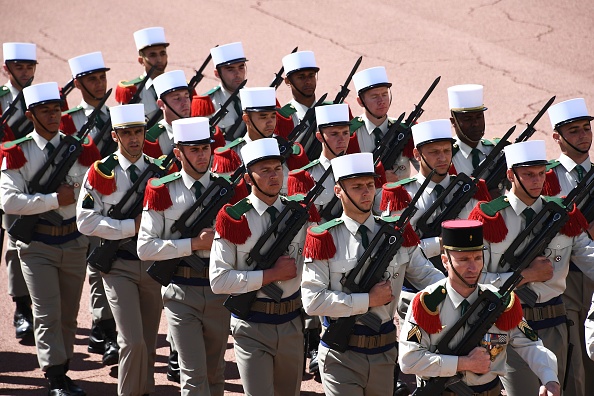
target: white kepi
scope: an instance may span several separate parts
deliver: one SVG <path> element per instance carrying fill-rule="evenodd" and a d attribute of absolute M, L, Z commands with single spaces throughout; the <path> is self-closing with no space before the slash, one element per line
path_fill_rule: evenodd
<path fill-rule="evenodd" d="M 447 89 L 448 95 L 449 107 L 452 112 L 462 112 L 483 111 L 488 109 L 484 105 L 483 96 L 484 86 L 477 84 L 464 84 L 450 87 Z"/>
<path fill-rule="evenodd" d="M 3 43 L 3 52 L 4 62 L 10 61 L 31 62 L 37 63 L 36 50 L 36 45 L 32 43 L 8 42 L 10 43 Z"/>
<path fill-rule="evenodd" d="M 251 111 L 255 112 L 260 111 L 274 111 L 276 108 L 276 90 L 272 87 L 257 87 L 253 88 L 242 88 L 240 91 L 240 100 L 242 105 L 242 109 L 246 111 Z"/>
<path fill-rule="evenodd" d="M 329 105 L 319 106 L 315 107 L 316 120 L 318 128 L 341 125 L 350 125 L 349 110 L 348 104 L 335 104 L 333 105 Z"/>
<path fill-rule="evenodd" d="M 312 51 L 300 51 L 298 52 L 292 53 L 283 57 L 282 62 L 284 69 L 286 75 L 288 76 L 293 73 L 302 70 L 312 70 L 319 71 L 319 67 L 317 66 L 314 54 Z"/>
<path fill-rule="evenodd" d="M 576 121 L 584 119 L 585 120 L 592 120 L 594 117 L 589 116 L 585 101 L 583 98 L 575 98 L 555 104 L 548 109 L 548 113 L 553 130 L 560 126 Z"/>
<path fill-rule="evenodd" d="M 516 143 L 506 146 L 504 149 L 505 156 L 508 169 L 515 167 L 542 165 L 546 165 L 548 163 L 546 153 L 546 149 L 544 140 L 532 140 L 530 141 Z"/>
<path fill-rule="evenodd" d="M 452 136 L 450 119 L 437 119 L 416 124 L 411 127 L 413 139 L 417 148 L 425 144 L 441 141 L 449 141 L 453 142 L 454 140 Z"/>
<path fill-rule="evenodd" d="M 242 62 L 246 62 L 247 60 L 245 56 L 244 50 L 241 42 L 235 42 L 215 47 L 210 50 L 212 58 L 213 63 L 215 67 L 237 63 Z"/>
<path fill-rule="evenodd" d="M 209 119 L 205 117 L 190 117 L 192 118 L 177 119 L 172 122 L 173 135 L 174 143 L 184 145 L 193 145 L 210 144 L 211 142 L 210 128 Z"/>
<path fill-rule="evenodd" d="M 35 106 L 57 101 L 61 101 L 58 85 L 56 82 L 47 82 L 49 83 L 44 83 L 32 85 L 24 88 L 23 90 L 23 94 L 27 108 L 28 109 Z"/>
<path fill-rule="evenodd" d="M 375 172 L 373 157 L 373 153 L 358 153 L 345 155 L 337 157 L 331 160 L 332 171 L 335 179 L 338 182 L 346 179 L 365 176 L 379 177 Z"/>
<path fill-rule="evenodd" d="M 240 150 L 243 161 L 246 167 L 247 168 L 260 161 L 272 159 L 279 159 L 282 163 L 283 159 L 280 153 L 277 140 L 273 138 L 263 138 L 248 143 L 244 146 Z"/>
<path fill-rule="evenodd" d="M 157 97 L 162 99 L 162 96 L 179 89 L 188 89 L 188 85 L 185 76 L 184 72 L 180 70 L 174 70 L 162 74 L 154 79 L 153 83 Z"/>
<path fill-rule="evenodd" d="M 75 57 L 68 60 L 71 71 L 73 77 L 76 78 L 89 74 L 102 71 L 107 71 L 111 69 L 105 67 L 104 59 L 101 52 L 94 52 Z"/>
<path fill-rule="evenodd" d="M 144 104 L 140 103 L 138 104 L 132 104 L 115 106 L 110 108 L 110 113 L 112 125 L 114 129 L 128 128 L 147 125 L 144 113 Z"/>
<path fill-rule="evenodd" d="M 359 95 L 367 90 L 382 86 L 389 87 L 393 86 L 388 79 L 386 70 L 384 66 L 379 66 L 363 70 L 353 75 L 353 83 L 358 94 Z"/>
<path fill-rule="evenodd" d="M 133 34 L 137 50 L 140 51 L 148 47 L 158 45 L 162 45 L 166 47 L 170 44 L 166 41 L 164 29 L 163 27 L 150 27 L 134 32 Z"/>

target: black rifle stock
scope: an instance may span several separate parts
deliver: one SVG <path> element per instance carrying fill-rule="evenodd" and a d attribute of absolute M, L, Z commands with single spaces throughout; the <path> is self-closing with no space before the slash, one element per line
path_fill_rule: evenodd
<path fill-rule="evenodd" d="M 15 113 L 17 109 L 16 106 L 20 102 L 24 94 L 21 89 L 17 95 L 9 105 L 7 109 L 2 113 L 2 117 L 0 119 L 0 140 L 2 140 L 4 136 L 4 129 L 7 124 L 9 120 Z M 27 82 L 24 87 L 28 87 L 33 81 L 33 76 Z M 25 113 L 26 109 L 23 109 L 23 113 Z"/>
<path fill-rule="evenodd" d="M 89 116 L 87 121 L 83 126 L 76 136 L 67 135 L 62 137 L 58 146 L 54 150 L 46 162 L 34 175 L 28 186 L 28 193 L 31 194 L 35 193 L 48 194 L 55 192 L 64 181 L 68 172 L 83 150 L 82 145 L 85 139 L 93 128 L 97 117 L 102 107 L 112 92 L 111 88 L 104 96 L 98 105 Z M 57 212 L 50 211 L 42 214 L 30 215 L 21 215 L 13 224 L 9 230 L 9 234 L 15 238 L 27 244 L 31 242 L 34 232 L 34 228 L 40 217 L 42 217 L 56 225 L 60 225 L 63 219 Z M 53 167 L 49 176 L 42 185 L 41 181 L 51 167 Z"/>
<path fill-rule="evenodd" d="M 287 201 L 282 211 L 268 229 L 258 240 L 250 252 L 248 258 L 249 263 L 256 262 L 255 270 L 265 270 L 273 267 L 277 260 L 286 252 L 292 241 L 306 223 L 309 217 L 309 211 L 315 200 L 323 190 L 323 183 L 333 170 L 330 166 L 314 187 L 307 195 L 302 202 Z M 253 303 L 257 296 L 257 290 L 237 295 L 230 295 L 223 304 L 232 313 L 242 319 L 248 318 Z M 272 283 L 264 286 L 260 289 L 276 302 L 280 302 L 283 292 L 276 284 Z M 263 246 L 270 240 L 275 240 L 267 252 L 262 253 Z M 283 222 L 284 227 L 280 229 Z"/>
<path fill-rule="evenodd" d="M 166 173 L 168 168 L 173 164 L 174 156 L 173 151 L 164 160 L 161 166 L 151 162 L 134 183 L 118 203 L 110 208 L 107 214 L 110 218 L 118 220 L 133 219 L 142 213 L 144 193 L 147 181 L 153 177 L 163 177 Z M 115 259 L 116 251 L 123 245 L 121 240 L 108 240 L 102 239 L 101 245 L 94 248 L 87 258 L 87 263 L 94 268 L 104 273 L 109 273 Z M 134 241 L 133 239 L 127 241 Z"/>
<path fill-rule="evenodd" d="M 492 166 L 489 174 L 485 179 L 486 184 L 489 191 L 496 189 L 499 189 L 499 185 L 506 179 L 506 171 L 507 169 L 505 155 L 501 155 L 497 160 L 494 166 Z M 554 102 L 556 97 L 552 96 L 529 124 L 528 122 L 525 129 L 516 139 L 513 143 L 517 143 L 527 141 L 534 133 L 536 131 L 535 126 L 536 124 Z"/>
<path fill-rule="evenodd" d="M 229 141 L 233 140 L 233 138 L 236 132 L 243 123 L 242 114 L 238 114 L 238 118 L 237 118 L 232 126 L 226 129 L 224 133 L 225 137 L 225 140 Z M 224 112 L 219 115 L 220 119 L 215 121 L 217 124 L 224 118 L 228 111 L 227 109 L 230 104 L 233 100 L 231 97 L 235 98 L 239 95 L 239 90 L 242 89 L 238 87 L 231 96 L 225 103 L 228 104 L 224 108 L 225 108 Z M 241 83 L 240 87 L 243 87 L 248 82 L 245 80 Z M 212 126 L 216 125 L 213 121 Z M 222 104 L 221 108 L 223 108 Z"/>
<path fill-rule="evenodd" d="M 202 194 L 198 200 L 180 216 L 170 228 L 173 233 L 178 231 L 182 234 L 179 239 L 193 238 L 199 235 L 202 230 L 212 225 L 220 209 L 231 200 L 235 192 L 235 187 L 242 179 L 245 168 L 242 166 L 235 171 L 230 177 L 217 177 Z M 204 267 L 204 261 L 193 254 L 186 257 L 178 257 L 165 260 L 156 261 L 147 269 L 147 273 L 155 280 L 164 286 L 168 285 L 179 264 L 183 261 L 196 270 L 201 271 Z M 188 220 L 199 211 L 200 212 L 197 217 L 188 224 Z M 205 205 L 206 198 L 210 199 Z M 200 211 L 200 206 L 204 207 Z"/>
<path fill-rule="evenodd" d="M 274 87 L 276 91 L 277 90 L 281 84 L 283 80 L 284 66 L 281 66 L 281 67 L 277 73 L 275 73 L 275 77 L 270 84 L 269 87 Z M 291 52 L 291 53 L 295 53 L 298 49 L 298 47 L 295 47 Z"/>
<path fill-rule="evenodd" d="M 229 106 L 239 94 L 239 91 L 247 84 L 247 79 L 241 83 L 220 107 L 209 120 L 210 127 L 215 127 L 226 115 L 228 112 L 228 108 Z"/>
<path fill-rule="evenodd" d="M 137 87 L 137 89 L 130 101 L 126 104 L 135 104 L 140 102 L 141 100 L 141 93 L 147 84 L 149 77 L 150 79 L 156 68 L 156 65 L 153 65 L 149 70 L 146 75 Z"/>
<path fill-rule="evenodd" d="M 210 62 L 212 58 L 212 56 L 209 51 L 209 54 L 205 60 L 203 62 L 198 70 L 195 70 L 195 75 L 193 76 L 188 84 L 188 87 L 191 95 L 192 92 L 202 80 L 204 78 L 204 74 L 203 74 L 205 69 Z"/>
<path fill-rule="evenodd" d="M 74 89 L 74 82 L 75 78 L 72 78 L 63 86 L 60 93 L 61 97 L 62 100 L 65 101 L 70 92 Z"/>
<path fill-rule="evenodd" d="M 395 223 L 385 222 L 369 244 L 362 255 L 357 261 L 357 265 L 346 275 L 341 280 L 341 284 L 353 293 L 368 293 L 380 280 L 394 257 L 402 245 L 404 231 L 417 210 L 416 205 L 428 183 L 429 177 L 423 184 L 401 216 Z M 369 310 L 366 314 L 339 318 L 335 321 L 331 322 L 324 332 L 321 339 L 331 348 L 340 352 L 345 352 L 348 348 L 349 339 L 357 320 L 377 332 L 380 330 L 381 320 Z M 369 260 L 369 265 L 358 282 L 356 280 Z"/>

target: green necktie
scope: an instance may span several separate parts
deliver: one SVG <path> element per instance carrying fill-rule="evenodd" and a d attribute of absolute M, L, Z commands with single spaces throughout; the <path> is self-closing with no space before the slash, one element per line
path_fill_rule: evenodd
<path fill-rule="evenodd" d="M 381 128 L 377 127 L 372 131 L 372 133 L 374 136 L 374 141 L 375 147 L 379 146 L 380 142 L 381 144 L 382 136 Z"/>
<path fill-rule="evenodd" d="M 578 165 L 575 167 L 578 175 L 578 177 L 577 181 L 580 182 L 583 178 L 585 173 L 585 169 L 580 165 Z"/>
<path fill-rule="evenodd" d="M 470 304 L 465 298 L 461 303 L 461 316 L 465 316 L 464 315 L 467 311 L 470 306 Z"/>
<path fill-rule="evenodd" d="M 102 118 L 103 113 L 99 113 L 95 120 L 95 125 L 98 131 L 99 131 L 104 127 L 105 123 L 105 122 Z"/>
<path fill-rule="evenodd" d="M 358 231 L 361 236 L 361 241 L 364 249 L 367 249 L 369 245 L 369 240 L 367 232 L 369 231 L 367 227 L 365 225 L 361 225 L 358 229 Z"/>
<path fill-rule="evenodd" d="M 234 109 L 240 119 L 242 115 L 241 103 L 240 100 L 237 96 L 235 98 L 234 96 L 233 103 Z"/>
<path fill-rule="evenodd" d="M 267 208 L 266 211 L 270 216 L 271 220 L 271 225 L 274 223 L 277 218 L 277 216 L 279 212 L 274 206 L 271 206 Z M 276 236 L 277 234 L 278 229 L 274 231 L 274 235 Z"/>
<path fill-rule="evenodd" d="M 193 185 L 195 197 L 197 199 L 201 197 L 202 193 L 202 184 L 198 181 L 196 181 Z"/>
<path fill-rule="evenodd" d="M 138 179 L 138 175 L 136 172 L 138 168 L 134 165 L 133 164 L 128 168 L 130 175 L 130 179 L 134 184 Z"/>
<path fill-rule="evenodd" d="M 48 142 L 45 147 L 46 148 L 48 153 L 48 157 L 51 156 L 52 152 L 54 151 L 55 147 L 51 142 Z"/>
<path fill-rule="evenodd" d="M 471 152 L 472 158 L 472 165 L 475 170 L 479 165 L 480 163 L 480 150 L 473 148 Z"/>
<path fill-rule="evenodd" d="M 526 225 L 530 224 L 532 221 L 535 215 L 535 211 L 532 208 L 528 207 L 527 208 L 523 210 L 522 214 L 523 214 L 526 220 Z"/>
<path fill-rule="evenodd" d="M 445 188 L 439 184 L 436 184 L 434 188 L 434 192 L 436 193 L 436 198 L 440 196 L 445 190 Z"/>

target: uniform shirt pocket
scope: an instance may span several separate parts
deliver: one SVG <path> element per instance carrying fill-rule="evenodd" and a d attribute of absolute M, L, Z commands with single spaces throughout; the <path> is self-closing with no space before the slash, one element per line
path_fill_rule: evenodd
<path fill-rule="evenodd" d="M 349 259 L 339 260 L 333 261 L 329 261 L 330 283 L 330 290 L 336 290 L 341 291 L 342 289 L 341 279 L 347 274 L 356 266 L 357 262 L 357 258 L 353 258 Z"/>

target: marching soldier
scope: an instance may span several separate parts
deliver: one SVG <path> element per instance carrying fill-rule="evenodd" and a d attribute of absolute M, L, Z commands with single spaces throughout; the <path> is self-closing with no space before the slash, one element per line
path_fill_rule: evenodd
<path fill-rule="evenodd" d="M 35 44 L 27 43 L 3 43 L 3 50 L 4 62 L 3 69 L 9 80 L 4 86 L 0 87 L 0 108 L 2 112 L 6 111 L 14 99 L 27 83 L 35 74 L 37 62 Z M 7 264 L 8 282 L 8 292 L 16 306 L 13 321 L 16 338 L 21 339 L 28 336 L 33 335 L 33 320 L 31 306 L 31 299 L 23 276 L 16 246 L 16 239 L 8 235 L 4 259 Z M 15 139 L 14 132 L 19 136 L 24 136 L 32 124 L 25 115 L 27 109 L 24 100 L 17 104 L 17 109 L 4 128 L 2 142 L 10 141 Z M 10 228 L 17 216 L 3 214 L 2 220 L 1 246 L 4 239 L 4 231 Z"/>
<path fill-rule="evenodd" d="M 118 151 L 95 164 L 88 171 L 83 184 L 84 190 L 79 198 L 77 206 L 77 224 L 83 234 L 121 242 L 111 269 L 108 273 L 102 273 L 107 297 L 118 328 L 119 359 L 118 378 L 118 395 L 142 395 L 154 392 L 154 366 L 156 354 L 156 342 L 162 306 L 159 284 L 146 273 L 150 263 L 139 259 L 136 254 L 135 238 L 140 225 L 140 215 L 134 219 L 115 220 L 108 215 L 109 209 L 116 205 L 137 180 L 152 159 L 142 153 L 146 125 L 143 104 L 115 106 L 110 109 L 113 130 L 110 135 L 118 142 Z"/>
<path fill-rule="evenodd" d="M 69 169 L 65 183 L 59 186 L 55 192 L 45 194 L 38 192 L 30 193 L 29 182 L 42 169 L 53 169 L 55 162 L 48 163 L 51 153 L 60 146 L 62 135 L 59 130 L 61 112 L 60 105 L 61 101 L 57 83 L 53 82 L 29 86 L 23 90 L 27 107 L 26 116 L 34 124 L 34 131 L 21 139 L 3 144 L 4 157 L 0 182 L 0 196 L 4 210 L 8 214 L 53 216 L 62 219 L 59 226 L 41 217 L 34 227 L 30 243 L 16 241 L 24 277 L 33 302 L 35 337 L 39 364 L 49 382 L 49 395 L 85 395 L 84 391 L 73 382 L 66 374 L 73 351 L 79 305 L 85 275 L 88 238 L 78 231 L 75 222 L 76 200 L 84 174 L 90 165 L 98 156 L 97 148 L 90 142 L 83 143 L 83 151 L 74 165 Z M 39 181 L 45 184 L 47 175 Z"/>
<path fill-rule="evenodd" d="M 379 333 L 358 321 L 349 340 L 348 351 L 342 352 L 333 349 L 321 339 L 318 355 L 321 377 L 326 395 L 353 394 L 383 395 L 392 394 L 394 369 L 397 355 L 396 344 L 396 329 L 393 320 L 399 293 L 405 275 L 416 285 L 421 287 L 443 279 L 443 275 L 426 260 L 417 248 L 418 239 L 411 228 L 407 227 L 405 242 L 388 266 L 384 279 L 375 285 L 369 293 L 352 293 L 341 285 L 341 279 L 354 268 L 361 256 L 384 223 L 395 219 L 384 219 L 371 215 L 375 195 L 374 166 L 371 153 L 359 153 L 337 157 L 331 160 L 332 170 L 336 184 L 333 190 L 340 198 L 344 212 L 340 217 L 309 230 L 304 250 L 305 266 L 302 281 L 303 305 L 308 315 L 322 315 L 325 329 L 338 318 L 372 313 L 382 321 Z"/>
<path fill-rule="evenodd" d="M 303 349 L 303 323 L 301 315 L 301 302 L 300 283 L 303 264 L 302 253 L 306 227 L 301 228 L 288 246 L 286 254 L 278 258 L 272 268 L 255 271 L 254 262 L 249 258 L 250 251 L 284 209 L 287 200 L 279 195 L 283 180 L 282 157 L 275 139 L 265 138 L 248 143 L 240 150 L 247 170 L 245 181 L 252 186 L 251 195 L 232 206 L 226 205 L 219 213 L 216 223 L 216 232 L 212 246 L 209 272 L 210 284 L 214 293 L 234 295 L 257 291 L 257 299 L 251 306 L 249 316 L 245 320 L 232 315 L 231 326 L 237 363 L 243 386 L 246 395 L 299 395 L 304 360 Z M 282 291 L 280 303 L 268 298 L 260 289 L 272 283 Z M 270 248 L 276 238 L 271 238 L 262 246 L 263 252 Z"/>
<path fill-rule="evenodd" d="M 63 113 L 61 121 L 61 129 L 65 134 L 73 135 L 77 133 L 88 120 L 88 116 L 92 113 L 105 95 L 107 88 L 106 72 L 110 69 L 105 67 L 104 61 L 101 52 L 95 52 L 68 59 L 74 82 L 74 86 L 81 91 L 82 100 L 80 105 Z M 118 362 L 118 351 L 116 325 L 106 296 L 102 278 L 100 272 L 91 266 L 87 266 L 90 289 L 90 305 L 93 321 L 89 338 L 88 352 L 103 354 L 102 361 L 104 365 L 112 365 Z M 112 140 L 111 131 L 105 131 L 103 137 L 97 135 L 105 127 L 105 123 L 109 121 L 109 109 L 104 105 L 96 119 L 95 126 L 90 134 L 98 148 L 102 149 L 106 145 L 111 145 L 107 139 Z M 90 243 L 89 251 L 99 245 L 99 239 L 95 237 L 89 237 Z"/>
<path fill-rule="evenodd" d="M 476 220 L 451 220 L 442 223 L 442 235 L 445 254 L 440 255 L 448 272 L 447 278 L 428 287 L 416 295 L 403 323 L 399 345 L 399 361 L 403 372 L 417 375 L 421 386 L 430 377 L 451 377 L 461 373 L 462 382 L 469 386 L 476 396 L 498 396 L 501 392 L 500 376 L 506 376 L 506 355 L 512 348 L 528 365 L 544 386 L 540 386 L 539 395 L 560 396 L 560 388 L 556 370 L 557 361 L 554 354 L 543 346 L 542 342 L 522 317 L 521 303 L 514 292 L 508 300 L 506 309 L 484 336 L 480 346 L 476 346 L 467 356 L 444 355 L 435 351 L 435 347 L 447 332 L 479 297 L 484 289 L 497 290 L 489 285 L 479 285 L 478 281 L 483 267 L 483 225 Z M 452 338 L 451 347 L 455 347 L 462 341 L 467 326 Z M 530 389 L 524 395 L 536 395 L 537 386 Z M 446 389 L 443 396 L 455 396 L 454 392 Z M 477 310 L 473 315 L 479 315 Z"/>
<path fill-rule="evenodd" d="M 158 96 L 153 85 L 153 80 L 157 77 L 164 73 L 168 62 L 167 48 L 170 44 L 166 41 L 164 28 L 160 27 L 151 27 L 134 32 L 134 39 L 138 54 L 138 63 L 144 68 L 144 72 L 138 77 L 132 80 L 126 81 L 120 81 L 116 89 L 116 101 L 121 104 L 127 104 L 136 93 L 138 85 L 146 78 L 146 83 L 140 94 L 140 103 L 144 103 L 146 119 L 150 120 L 159 110 L 157 103 Z M 155 67 L 153 73 L 147 77 L 147 74 L 154 65 Z"/>
<path fill-rule="evenodd" d="M 592 166 L 589 156 L 589 150 L 592 144 L 591 117 L 588 113 L 584 99 L 578 98 L 562 102 L 554 105 L 549 108 L 548 112 L 553 130 L 553 140 L 560 146 L 561 154 L 557 160 L 549 161 L 543 195 L 564 196 L 568 195 L 577 185 Z M 566 287 L 563 298 L 567 312 L 568 323 L 573 323 L 569 328 L 569 342 L 574 345 L 568 377 L 568 381 L 565 390 L 568 395 L 582 396 L 592 394 L 594 388 L 586 378 L 594 378 L 594 364 L 584 352 L 585 340 L 583 330 L 583 325 L 588 314 L 588 308 L 594 289 L 594 282 L 582 273 L 577 266 L 570 262 L 569 272 L 566 279 Z M 594 223 L 590 224 L 589 231 L 590 235 L 594 235 Z"/>
<path fill-rule="evenodd" d="M 366 110 L 361 116 L 354 118 L 351 122 L 351 141 L 348 153 L 363 152 L 373 152 L 380 143 L 391 126 L 396 120 L 387 116 L 392 100 L 391 89 L 392 83 L 389 82 L 385 68 L 382 66 L 366 69 L 357 73 L 353 77 L 353 82 L 357 91 L 357 103 Z M 385 170 L 387 182 L 394 182 L 410 177 L 411 171 L 411 163 L 418 171 L 419 165 L 412 152 L 413 146 L 412 138 L 403 152 L 396 161 L 393 168 Z"/>
<path fill-rule="evenodd" d="M 588 277 L 594 278 L 594 269 L 591 264 L 594 253 L 594 245 L 585 231 L 587 224 L 580 211 L 575 209 L 570 215 L 567 223 L 552 240 L 543 254 L 532 261 L 522 272 L 523 279 L 516 287 L 525 286 L 524 292 L 533 294 L 536 300 L 534 308 L 523 304 L 523 313 L 530 327 L 537 331 L 545 346 L 556 355 L 558 366 L 557 374 L 562 386 L 568 357 L 567 313 L 562 295 L 565 290 L 570 258 Z M 546 153 L 544 141 L 535 140 L 509 145 L 504 149 L 507 163 L 507 177 L 512 186 L 506 195 L 476 207 L 468 218 L 478 220 L 484 223 L 485 255 L 485 268 L 479 282 L 499 287 L 510 277 L 509 264 L 501 261 L 502 256 L 517 237 L 532 221 L 535 216 L 551 198 L 545 198 L 540 195 L 545 181 Z M 514 350 L 508 352 L 508 368 L 506 376 L 502 380 L 505 388 L 510 396 L 528 394 L 538 387 L 538 379 Z M 534 238 L 529 237 L 519 246 L 518 251 Z"/>
<path fill-rule="evenodd" d="M 165 260 L 177 257 L 183 258 L 169 285 L 161 290 L 170 333 L 178 350 L 181 375 L 181 389 L 183 395 L 224 395 L 225 352 L 227 344 L 230 314 L 223 304 L 226 296 L 213 294 L 208 279 L 209 256 L 214 234 L 213 228 L 204 228 L 198 237 L 180 239 L 180 232 L 172 232 L 172 226 L 196 201 L 218 176 L 209 171 L 211 154 L 210 144 L 211 140 L 208 119 L 200 117 L 173 121 L 175 155 L 182 164 L 182 170 L 153 182 L 148 187 L 156 191 L 147 202 L 147 207 L 143 214 L 139 236 L 138 252 L 140 257 L 152 260 Z M 203 271 L 199 272 L 183 261 L 184 256 L 196 255 L 204 265 Z"/>

